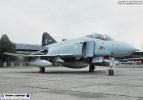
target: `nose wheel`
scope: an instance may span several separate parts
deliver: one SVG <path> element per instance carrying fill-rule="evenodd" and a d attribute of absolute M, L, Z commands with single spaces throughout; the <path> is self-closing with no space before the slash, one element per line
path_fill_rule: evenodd
<path fill-rule="evenodd" d="M 109 76 L 113 76 L 114 74 L 114 70 L 113 69 L 109 69 L 108 72 L 108 73 Z"/>

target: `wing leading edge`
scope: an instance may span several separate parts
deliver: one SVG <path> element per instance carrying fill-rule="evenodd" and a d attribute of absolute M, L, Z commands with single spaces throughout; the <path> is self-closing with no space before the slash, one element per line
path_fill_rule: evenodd
<path fill-rule="evenodd" d="M 57 56 L 62 57 L 74 57 L 74 55 L 72 54 L 53 54 L 39 55 L 32 55 L 34 54 L 26 55 L 22 54 L 8 53 L 7 52 L 3 54 L 8 55 L 18 57 L 59 57 Z"/>

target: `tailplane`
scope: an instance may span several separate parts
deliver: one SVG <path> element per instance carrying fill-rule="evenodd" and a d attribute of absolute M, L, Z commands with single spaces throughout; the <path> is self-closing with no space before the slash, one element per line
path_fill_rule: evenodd
<path fill-rule="evenodd" d="M 42 44 L 40 45 L 44 46 L 58 42 L 56 40 L 46 32 L 44 32 L 42 36 Z"/>

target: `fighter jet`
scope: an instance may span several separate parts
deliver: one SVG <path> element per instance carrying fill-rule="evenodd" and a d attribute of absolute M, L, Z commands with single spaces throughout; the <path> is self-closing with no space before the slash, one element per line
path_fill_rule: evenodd
<path fill-rule="evenodd" d="M 40 51 L 36 52 L 33 53 L 29 55 L 17 54 L 9 53 L 5 53 L 5 54 L 13 56 L 19 56 L 27 58 L 30 58 L 31 61 L 29 63 L 32 65 L 38 66 L 40 69 L 39 73 L 40 72 L 45 72 L 45 68 L 51 65 L 53 62 L 57 62 L 63 66 L 70 68 L 83 68 L 89 66 L 89 72 L 94 72 L 94 70 L 97 63 L 97 65 L 100 63 L 105 62 L 105 59 L 108 58 L 121 57 L 129 55 L 133 53 L 133 52 L 137 50 L 131 45 L 127 43 L 119 41 L 115 41 L 114 39 L 107 35 L 103 34 L 96 33 L 88 35 L 74 39 L 62 41 L 57 43 L 48 33 L 45 33 L 43 36 L 42 44 L 44 47 Z M 111 67 L 109 70 L 109 75 L 113 75 L 114 73 L 113 69 Z M 40 52 L 44 54 L 41 55 L 37 54 Z M 50 36 L 50 38 L 47 37 Z"/>

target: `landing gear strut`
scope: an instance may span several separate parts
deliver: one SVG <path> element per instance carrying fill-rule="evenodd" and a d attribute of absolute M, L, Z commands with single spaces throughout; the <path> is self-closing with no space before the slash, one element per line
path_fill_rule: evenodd
<path fill-rule="evenodd" d="M 113 76 L 114 74 L 114 69 L 113 71 L 112 67 L 115 67 L 115 62 L 114 58 L 110 58 L 110 69 L 108 71 L 108 75 L 111 76 L 109 75 Z"/>
<path fill-rule="evenodd" d="M 91 64 L 90 64 L 89 68 L 89 72 L 94 72 L 95 66 L 93 63 Z"/>
<path fill-rule="evenodd" d="M 45 71 L 45 67 L 39 67 L 40 70 L 39 73 L 44 73 Z"/>

